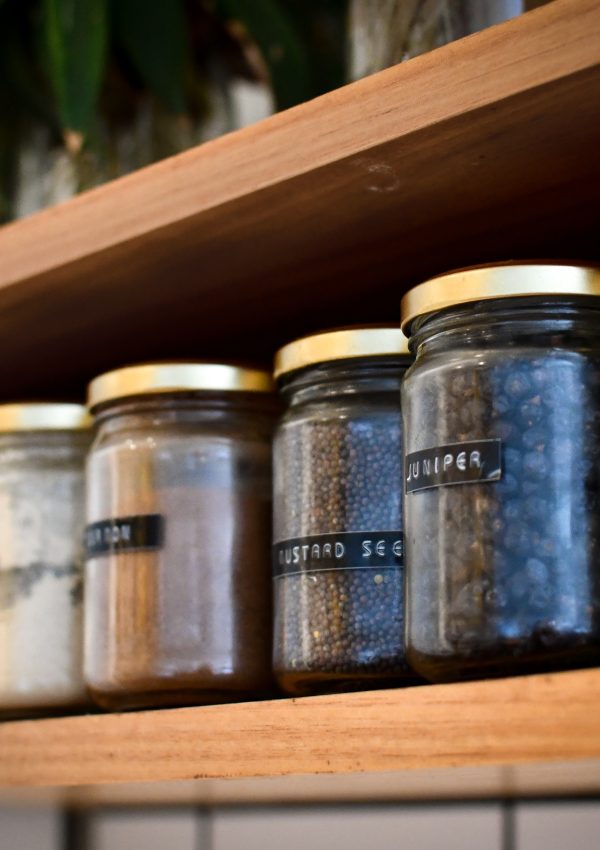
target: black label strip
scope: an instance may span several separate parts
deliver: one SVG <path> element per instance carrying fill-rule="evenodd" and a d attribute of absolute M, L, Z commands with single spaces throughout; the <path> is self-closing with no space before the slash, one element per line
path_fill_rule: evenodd
<path fill-rule="evenodd" d="M 89 559 L 103 555 L 138 551 L 157 550 L 163 547 L 165 530 L 165 520 L 163 516 L 158 514 L 149 514 L 114 518 L 93 523 L 86 526 L 85 533 L 85 544 L 86 556 Z"/>
<path fill-rule="evenodd" d="M 355 569 L 394 569 L 404 565 L 404 537 L 401 531 L 364 531 L 327 534 L 293 538 L 277 542 L 273 547 L 273 578 L 285 576 L 334 570 Z"/>
<path fill-rule="evenodd" d="M 501 439 L 491 439 L 449 444 L 411 453 L 405 457 L 405 492 L 410 493 L 425 489 L 457 484 L 491 482 L 499 480 L 502 474 L 501 451 Z"/>

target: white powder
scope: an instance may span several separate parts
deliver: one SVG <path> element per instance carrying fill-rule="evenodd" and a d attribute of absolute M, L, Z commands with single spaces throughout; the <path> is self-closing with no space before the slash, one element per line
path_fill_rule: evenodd
<path fill-rule="evenodd" d="M 0 710 L 30 709 L 74 705 L 85 701 L 82 667 L 82 542 L 84 506 L 83 462 L 88 440 L 85 434 L 64 431 L 6 434 L 0 435 Z"/>

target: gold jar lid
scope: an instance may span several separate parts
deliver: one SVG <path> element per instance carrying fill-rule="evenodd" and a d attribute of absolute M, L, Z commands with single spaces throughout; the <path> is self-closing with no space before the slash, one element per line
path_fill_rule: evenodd
<path fill-rule="evenodd" d="M 12 403 L 0 405 L 0 432 L 6 433 L 19 431 L 82 430 L 91 427 L 91 419 L 84 405 L 69 403 L 57 403 L 30 402 L 26 403 Z"/>
<path fill-rule="evenodd" d="M 102 404 L 128 397 L 163 394 L 209 391 L 215 392 L 271 392 L 273 388 L 271 376 L 267 371 L 216 363 L 191 363 L 168 362 L 136 365 L 122 368 L 105 373 L 94 379 L 88 387 L 88 407 L 93 409 Z"/>
<path fill-rule="evenodd" d="M 433 278 L 413 288 L 403 297 L 401 305 L 401 326 L 409 336 L 411 326 L 416 318 L 454 306 L 483 300 L 535 296 L 600 296 L 600 268 L 554 263 L 534 263 L 516 262 L 474 267 L 456 271 Z"/>
<path fill-rule="evenodd" d="M 364 327 L 340 329 L 313 334 L 296 340 L 284 346 L 275 354 L 274 377 L 278 378 L 283 375 L 312 365 L 346 359 L 386 356 L 408 356 L 408 340 L 398 327 L 373 327 Z"/>

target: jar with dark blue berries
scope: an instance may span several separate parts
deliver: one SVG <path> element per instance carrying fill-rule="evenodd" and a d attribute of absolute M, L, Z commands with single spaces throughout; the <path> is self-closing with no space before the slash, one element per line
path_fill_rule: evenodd
<path fill-rule="evenodd" d="M 404 651 L 404 597 L 402 497 L 402 427 L 400 407 L 400 382 L 409 362 L 407 342 L 399 328 L 369 328 L 330 331 L 292 342 L 277 353 L 275 373 L 288 408 L 277 430 L 274 448 L 274 668 L 280 686 L 291 695 L 394 685 L 410 678 Z"/>
<path fill-rule="evenodd" d="M 448 274 L 415 287 L 402 300 L 403 325 L 417 360 L 405 376 L 402 397 L 405 431 L 405 467 L 404 472 L 407 571 L 407 653 L 412 666 L 426 678 L 439 682 L 600 664 L 600 270 L 564 264 L 519 263 L 480 267 Z"/>

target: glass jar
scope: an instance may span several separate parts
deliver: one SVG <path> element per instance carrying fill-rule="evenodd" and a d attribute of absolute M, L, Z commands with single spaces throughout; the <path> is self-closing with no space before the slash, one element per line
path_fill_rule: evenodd
<path fill-rule="evenodd" d="M 219 702 L 257 694 L 271 688 L 271 597 L 269 559 L 271 531 L 271 441 L 277 407 L 268 372 L 211 364 L 157 364 L 120 369 L 97 378 L 89 387 L 89 402 L 97 421 L 97 434 L 88 460 L 86 549 L 85 676 L 94 698 L 102 707 L 115 708 Z"/>
<path fill-rule="evenodd" d="M 85 408 L 79 405 L 30 403 L 0 406 L 0 712 L 4 714 L 26 714 L 75 708 L 87 704 L 82 665 L 82 603 L 84 460 L 90 440 L 89 421 Z"/>
<path fill-rule="evenodd" d="M 403 634 L 403 553 L 401 468 L 402 436 L 399 396 L 402 373 L 408 366 L 407 341 L 398 328 L 362 328 L 317 334 L 292 343 L 277 352 L 276 373 L 288 409 L 276 432 L 274 447 L 274 670 L 280 686 L 292 695 L 397 684 L 410 676 L 404 657 Z"/>
<path fill-rule="evenodd" d="M 515 264 L 472 269 L 437 278 L 413 289 L 403 300 L 403 322 L 417 359 L 405 377 L 403 392 L 406 450 L 407 647 L 410 663 L 426 678 L 437 682 L 598 664 L 600 653 L 600 271 L 565 265 Z"/>

